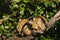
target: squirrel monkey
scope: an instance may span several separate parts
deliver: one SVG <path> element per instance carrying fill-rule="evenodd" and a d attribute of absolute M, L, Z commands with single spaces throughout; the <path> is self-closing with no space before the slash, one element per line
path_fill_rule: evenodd
<path fill-rule="evenodd" d="M 29 26 L 32 22 L 32 21 L 27 20 L 29 19 L 23 19 L 18 23 L 17 28 L 17 29 L 20 35 L 21 33 L 22 36 L 26 35 L 30 35 L 32 31 L 29 29 Z M 27 23 L 27 24 L 26 25 L 26 23 Z M 29 24 L 29 25 L 28 25 L 28 24 Z"/>
<path fill-rule="evenodd" d="M 46 18 L 42 16 L 38 16 L 36 17 L 32 17 L 34 18 L 30 20 L 26 19 L 22 19 L 19 23 L 18 22 L 17 29 L 20 34 L 22 31 L 23 36 L 24 34 L 27 35 L 31 35 L 33 32 L 34 31 L 34 32 L 43 33 L 43 32 L 46 28 L 46 26 L 48 23 L 49 22 L 45 19 Z M 32 31 L 29 27 L 30 23 L 32 25 L 31 28 L 33 29 Z M 27 24 L 26 26 L 26 23 L 29 23 L 29 25 Z M 33 21 L 32 22 L 32 20 L 33 20 Z"/>
<path fill-rule="evenodd" d="M 46 26 L 48 22 L 45 18 L 46 17 L 40 16 L 36 16 L 38 17 L 34 17 L 33 20 L 32 28 L 36 30 L 37 32 L 42 33 L 44 33 L 42 31 L 46 29 Z"/>
<path fill-rule="evenodd" d="M 17 26 L 17 29 L 19 33 L 21 32 L 24 24 L 28 22 L 28 20 L 27 19 L 23 19 L 20 21 L 19 22 Z"/>

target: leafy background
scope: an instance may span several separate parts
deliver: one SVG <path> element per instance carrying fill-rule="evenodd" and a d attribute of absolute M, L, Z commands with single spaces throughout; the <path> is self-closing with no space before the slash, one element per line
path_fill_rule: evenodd
<path fill-rule="evenodd" d="M 0 24 L 0 33 L 1 35 L 5 35 L 6 37 L 7 38 L 13 36 L 13 32 L 15 36 L 16 34 L 17 36 L 18 32 L 15 32 L 16 27 L 19 20 L 19 19 L 23 18 L 27 18 L 31 16 L 43 16 L 49 21 L 57 12 L 60 8 L 60 4 L 59 0 L 0 0 L 0 19 L 7 18 L 9 19 L 7 20 L 3 20 L 2 24 Z M 46 33 L 38 37 L 38 39 L 43 40 L 60 40 L 60 19 L 59 21 L 55 23 L 53 27 Z M 10 16 L 11 14 L 12 16 L 8 18 L 8 16 Z"/>

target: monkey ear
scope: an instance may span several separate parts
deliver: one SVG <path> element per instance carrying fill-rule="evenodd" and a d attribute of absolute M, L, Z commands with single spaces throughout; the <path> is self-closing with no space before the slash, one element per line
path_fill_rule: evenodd
<path fill-rule="evenodd" d="M 28 21 L 28 19 L 21 19 L 21 21 L 19 21 L 17 27 L 16 27 L 18 32 L 21 33 L 22 29 L 25 23 L 26 24 Z"/>

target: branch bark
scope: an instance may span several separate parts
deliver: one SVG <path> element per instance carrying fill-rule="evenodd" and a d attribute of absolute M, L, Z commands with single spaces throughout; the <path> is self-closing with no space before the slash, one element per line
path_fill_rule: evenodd
<path fill-rule="evenodd" d="M 60 19 L 60 9 L 50 20 L 47 25 L 47 27 L 46 31 L 48 31 L 55 23 L 56 22 Z"/>
<path fill-rule="evenodd" d="M 11 37 L 5 40 L 32 40 L 33 39 L 34 40 L 32 36 L 22 37 L 12 36 L 14 37 Z"/>

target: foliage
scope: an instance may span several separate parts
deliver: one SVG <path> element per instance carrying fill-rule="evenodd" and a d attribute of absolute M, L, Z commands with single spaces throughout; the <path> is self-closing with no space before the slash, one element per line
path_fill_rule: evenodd
<path fill-rule="evenodd" d="M 2 9 L 2 6 L 4 6 L 4 5 L 10 5 L 8 6 L 10 9 L 8 9 L 10 12 L 7 11 L 7 10 L 6 11 L 7 11 L 7 13 L 2 11 L 1 15 L 3 13 L 3 16 L 0 17 L 0 18 L 8 17 L 9 16 L 9 14 L 12 14 L 12 17 L 8 18 L 8 20 L 4 20 L 2 24 L 0 24 L 0 34 L 3 34 L 6 35 L 7 37 L 12 36 L 12 32 L 16 29 L 16 25 L 17 25 L 18 21 L 20 18 L 27 18 L 31 16 L 43 16 L 46 17 L 46 19 L 49 21 L 50 18 L 52 18 L 54 14 L 55 15 L 56 13 L 59 10 L 59 3 L 58 0 L 54 0 L 52 1 L 52 0 L 11 0 L 11 1 L 7 1 L 6 0 L 4 1 L 2 0 L 0 1 L 2 3 L 0 4 L 0 9 Z M 60 39 L 59 37 L 60 37 L 60 35 L 58 35 L 59 34 L 59 29 L 57 29 L 58 28 L 57 25 L 59 25 L 60 23 L 58 23 L 59 21 L 55 25 L 53 28 L 51 28 L 51 30 L 49 30 L 49 32 L 43 35 L 44 35 L 39 37 L 41 40 L 57 40 L 57 37 L 58 37 L 58 40 Z M 5 4 L 3 4 L 4 2 Z M 4 11 L 5 9 L 3 9 Z M 16 35 L 17 33 L 15 34 Z M 1 10 L 0 11 L 1 12 Z M 51 35 L 51 34 L 53 34 Z M 46 36 L 46 35 L 48 35 Z M 47 37 L 47 36 L 49 36 Z M 52 36 L 54 36 L 52 37 Z M 3 7 L 4 8 L 4 7 Z M 56 30 L 55 30 L 56 29 Z M 59 36 L 59 37 L 58 37 Z"/>

